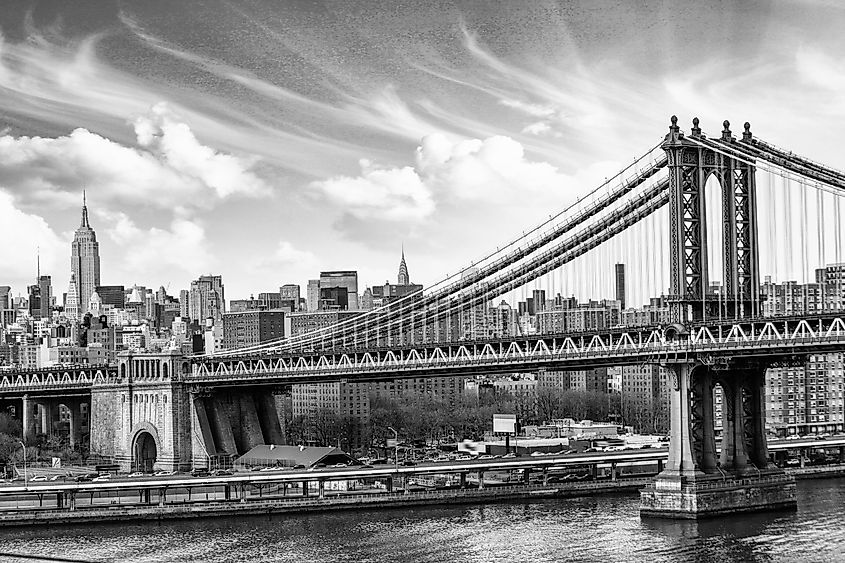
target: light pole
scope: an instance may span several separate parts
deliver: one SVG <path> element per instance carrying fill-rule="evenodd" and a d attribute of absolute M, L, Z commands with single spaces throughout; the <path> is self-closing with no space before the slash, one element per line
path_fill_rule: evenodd
<path fill-rule="evenodd" d="M 394 433 L 394 449 L 395 447 L 394 458 L 395 468 L 398 469 L 398 432 L 392 427 L 388 426 L 387 429 Z"/>
<path fill-rule="evenodd" d="M 18 440 L 22 447 L 23 455 L 24 478 L 25 480 L 25 489 L 28 489 L 28 478 L 26 464 L 26 448 L 25 444 L 22 440 Z"/>

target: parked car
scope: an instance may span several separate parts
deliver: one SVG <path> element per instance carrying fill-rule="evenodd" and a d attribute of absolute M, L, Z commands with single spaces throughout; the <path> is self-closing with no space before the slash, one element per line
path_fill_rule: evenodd
<path fill-rule="evenodd" d="M 158 477 L 165 476 L 171 476 L 176 474 L 176 472 L 174 471 L 158 471 L 153 474 L 153 475 Z"/>
<path fill-rule="evenodd" d="M 415 462 L 412 460 L 406 460 L 401 463 L 402 466 L 416 466 L 416 462 Z"/>
<path fill-rule="evenodd" d="M 143 472 L 139 471 L 134 471 L 136 472 L 131 472 L 128 476 L 128 477 L 133 478 L 144 477 L 148 475 Z"/>
<path fill-rule="evenodd" d="M 96 477 L 95 476 L 92 480 L 93 482 L 97 482 L 110 481 L 111 479 L 111 475 L 106 473 L 107 474 L 101 474 Z"/>
<path fill-rule="evenodd" d="M 502 459 L 512 459 L 517 457 L 518 456 L 514 453 L 507 453 L 502 456 Z"/>
<path fill-rule="evenodd" d="M 233 472 L 228 470 L 222 469 L 218 469 L 211 472 L 212 477 L 213 476 L 229 476 L 233 475 Z"/>
<path fill-rule="evenodd" d="M 211 475 L 211 474 L 208 470 L 202 469 L 196 469 L 191 471 L 191 476 L 194 477 L 207 477 Z"/>
<path fill-rule="evenodd" d="M 36 475 L 38 476 L 34 476 L 29 479 L 30 482 L 42 482 L 47 481 L 47 477 L 43 475 Z"/>

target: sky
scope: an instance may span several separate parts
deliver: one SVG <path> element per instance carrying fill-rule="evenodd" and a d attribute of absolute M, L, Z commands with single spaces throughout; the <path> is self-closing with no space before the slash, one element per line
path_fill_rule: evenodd
<path fill-rule="evenodd" d="M 79 221 L 83 188 L 100 245 L 103 284 L 164 286 L 175 296 L 201 274 L 222 274 L 228 299 L 243 298 L 290 283 L 305 284 L 322 270 L 357 269 L 361 288 L 395 280 L 403 244 L 413 283 L 431 284 L 568 205 L 660 141 L 674 113 L 686 129 L 697 115 L 706 134 L 717 135 L 725 118 L 736 132 L 749 120 L 757 137 L 844 169 L 840 125 L 845 114 L 845 6 L 836 1 L 638 2 L 422 2 L 414 1 L 274 2 L 205 0 L 89 1 L 0 1 L 0 283 L 21 294 L 36 276 L 36 248 L 40 248 L 42 273 L 52 275 L 55 294 L 66 291 L 70 273 L 70 243 Z"/>

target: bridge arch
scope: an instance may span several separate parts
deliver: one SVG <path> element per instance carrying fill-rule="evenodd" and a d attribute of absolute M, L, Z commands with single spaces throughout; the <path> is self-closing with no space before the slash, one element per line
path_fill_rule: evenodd
<path fill-rule="evenodd" d="M 132 437 L 130 441 L 130 450 L 132 453 L 132 465 L 135 470 L 149 472 L 153 470 L 156 463 L 161 452 L 161 441 L 159 437 L 157 429 L 151 424 L 147 422 L 141 422 L 135 426 L 132 433 Z"/>

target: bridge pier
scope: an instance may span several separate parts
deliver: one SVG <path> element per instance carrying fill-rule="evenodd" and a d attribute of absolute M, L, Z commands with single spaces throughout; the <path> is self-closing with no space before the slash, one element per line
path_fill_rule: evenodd
<path fill-rule="evenodd" d="M 24 441 L 29 444 L 34 444 L 36 433 L 36 423 L 37 405 L 28 395 L 24 395 L 22 401 L 22 410 Z"/>
<path fill-rule="evenodd" d="M 731 513 L 797 508 L 794 479 L 769 462 L 764 429 L 765 418 L 763 392 L 766 368 L 762 365 L 735 365 L 723 370 L 715 370 L 710 366 L 699 363 L 677 363 L 666 366 L 671 370 L 671 422 L 669 456 L 666 464 L 653 483 L 641 491 L 641 516 L 693 519 Z M 715 383 L 722 385 L 724 396 L 722 450 L 720 460 L 716 463 L 712 394 Z"/>

